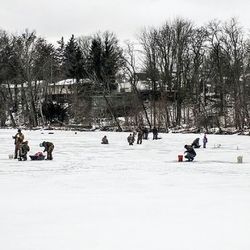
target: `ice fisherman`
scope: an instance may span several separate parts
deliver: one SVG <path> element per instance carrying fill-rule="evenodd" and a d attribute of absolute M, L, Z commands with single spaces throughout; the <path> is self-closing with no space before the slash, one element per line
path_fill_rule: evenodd
<path fill-rule="evenodd" d="M 135 140 L 135 138 L 133 134 L 130 134 L 127 138 L 127 140 L 129 144 L 129 145 L 133 145 L 133 144 Z"/>
<path fill-rule="evenodd" d="M 147 140 L 148 138 L 148 130 L 145 126 L 142 130 L 143 132 L 143 139 Z"/>
<path fill-rule="evenodd" d="M 200 148 L 201 144 L 200 146 L 199 141 L 201 139 L 197 138 L 192 142 L 191 146 L 195 148 Z"/>
<path fill-rule="evenodd" d="M 53 160 L 52 153 L 54 149 L 54 144 L 51 142 L 42 141 L 44 142 L 40 143 L 40 147 L 44 147 L 44 151 L 42 152 L 47 152 L 47 160 Z"/>
<path fill-rule="evenodd" d="M 30 148 L 28 144 L 28 141 L 25 141 L 20 144 L 19 152 L 19 156 L 18 160 L 21 161 L 23 160 L 24 161 L 28 160 L 27 159 L 27 154 L 30 150 Z"/>
<path fill-rule="evenodd" d="M 158 131 L 156 127 L 155 126 L 152 130 L 153 134 L 153 140 L 157 140 L 158 138 Z"/>
<path fill-rule="evenodd" d="M 143 133 L 142 129 L 139 128 L 137 136 L 137 144 L 142 144 L 143 134 Z"/>
<path fill-rule="evenodd" d="M 20 146 L 22 142 L 23 144 L 24 139 L 24 135 L 23 134 L 21 131 L 21 129 L 18 129 L 18 131 L 16 135 L 12 137 L 14 139 L 15 149 L 14 159 L 17 159 L 18 157 Z"/>
<path fill-rule="evenodd" d="M 186 145 L 183 147 L 187 150 L 183 153 L 185 154 L 185 158 L 189 161 L 193 161 L 196 155 L 196 153 L 194 149 L 191 145 Z"/>
<path fill-rule="evenodd" d="M 106 134 L 102 139 L 101 144 L 109 144 Z"/>

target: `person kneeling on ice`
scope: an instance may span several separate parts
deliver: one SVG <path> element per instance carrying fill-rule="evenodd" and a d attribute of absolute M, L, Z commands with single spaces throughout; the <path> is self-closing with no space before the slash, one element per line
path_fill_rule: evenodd
<path fill-rule="evenodd" d="M 102 144 L 109 144 L 106 134 L 102 139 L 101 145 Z"/>
<path fill-rule="evenodd" d="M 185 158 L 189 161 L 193 161 L 196 155 L 196 153 L 192 146 L 190 145 L 186 145 L 183 147 L 187 150 L 183 153 L 185 153 Z"/>
<path fill-rule="evenodd" d="M 127 137 L 127 140 L 129 144 L 129 145 L 133 145 L 133 144 L 135 140 L 134 136 L 135 135 L 131 134 Z"/>
<path fill-rule="evenodd" d="M 28 141 L 24 141 L 26 142 L 21 143 L 19 149 L 19 156 L 18 160 L 21 161 L 23 160 L 24 161 L 28 160 L 27 159 L 27 154 L 30 150 L 30 147 L 28 145 Z"/>
<path fill-rule="evenodd" d="M 199 145 L 199 140 L 201 139 L 197 138 L 196 138 L 191 145 L 192 147 L 196 148 L 200 148 L 201 145 Z"/>
<path fill-rule="evenodd" d="M 42 152 L 46 152 L 47 150 L 47 160 L 53 160 L 52 153 L 52 152 L 54 148 L 54 144 L 51 142 L 42 141 L 44 142 L 40 143 L 40 147 L 44 147 L 44 151 Z"/>

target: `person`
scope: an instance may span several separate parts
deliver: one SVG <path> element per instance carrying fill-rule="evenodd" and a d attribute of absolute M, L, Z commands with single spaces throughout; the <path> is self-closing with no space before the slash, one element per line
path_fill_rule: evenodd
<path fill-rule="evenodd" d="M 51 142 L 42 141 L 44 142 L 40 143 L 40 147 L 44 147 L 44 151 L 42 152 L 46 152 L 47 150 L 47 160 L 53 160 L 52 153 L 54 149 L 54 144 Z"/>
<path fill-rule="evenodd" d="M 143 132 L 140 128 L 137 135 L 137 144 L 142 144 Z"/>
<path fill-rule="evenodd" d="M 185 154 L 185 158 L 189 161 L 193 161 L 196 155 L 196 153 L 192 146 L 190 145 L 186 145 L 183 147 L 187 150 L 183 153 Z"/>
<path fill-rule="evenodd" d="M 199 138 L 196 138 L 191 145 L 192 147 L 196 148 L 200 148 L 199 142 Z"/>
<path fill-rule="evenodd" d="M 206 148 L 206 145 L 208 141 L 206 134 L 204 134 L 203 141 L 203 148 Z"/>
<path fill-rule="evenodd" d="M 14 139 L 15 149 L 14 159 L 17 159 L 18 157 L 20 146 L 21 144 L 24 140 L 24 136 L 22 132 L 21 133 L 21 129 L 18 129 L 18 131 L 16 135 L 12 137 Z"/>
<path fill-rule="evenodd" d="M 109 144 L 106 134 L 102 139 L 101 145 L 102 144 Z"/>
<path fill-rule="evenodd" d="M 135 140 L 134 136 L 132 135 L 134 134 L 130 134 L 127 138 L 127 140 L 129 144 L 129 145 L 133 145 L 133 144 Z"/>
<path fill-rule="evenodd" d="M 143 139 L 146 140 L 148 139 L 148 130 L 145 126 L 143 129 Z"/>
<path fill-rule="evenodd" d="M 24 161 L 28 160 L 27 159 L 27 154 L 30 150 L 30 148 L 28 144 L 28 141 L 24 141 L 24 142 L 20 144 L 19 152 L 19 156 L 18 160 L 21 161 L 23 160 Z"/>
<path fill-rule="evenodd" d="M 156 127 L 155 126 L 152 130 L 153 134 L 153 140 L 157 140 L 158 138 L 158 131 Z"/>

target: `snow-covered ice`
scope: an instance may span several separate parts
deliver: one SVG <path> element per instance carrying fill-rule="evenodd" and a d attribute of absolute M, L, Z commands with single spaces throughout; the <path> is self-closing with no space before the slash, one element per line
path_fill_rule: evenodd
<path fill-rule="evenodd" d="M 23 131 L 31 148 L 30 155 L 40 150 L 39 143 L 45 140 L 55 142 L 54 161 L 31 161 L 21 162 L 7 157 L 14 152 L 13 136 L 17 130 L 0 130 L 0 249 L 9 250 L 159 250 L 250 250 L 250 136 L 225 135 L 208 135 L 208 144 L 206 149 L 201 148 L 196 150 L 197 156 L 194 162 L 177 162 L 177 156 L 184 152 L 183 144 L 189 144 L 198 136 L 194 134 L 161 134 L 162 140 L 153 141 L 152 136 L 141 145 L 129 146 L 126 140 L 128 133 L 88 132 L 56 131 L 52 135 L 45 131 Z M 104 133 L 108 137 L 110 144 L 105 146 L 100 143 Z M 237 164 L 237 156 L 243 156 L 243 164 Z"/>

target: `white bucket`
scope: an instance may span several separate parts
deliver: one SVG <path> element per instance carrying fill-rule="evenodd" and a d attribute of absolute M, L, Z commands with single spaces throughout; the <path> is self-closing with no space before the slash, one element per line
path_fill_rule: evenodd
<path fill-rule="evenodd" d="M 237 156 L 237 163 L 243 163 L 243 156 Z"/>
<path fill-rule="evenodd" d="M 13 154 L 9 154 L 9 159 L 13 159 L 14 158 Z"/>

